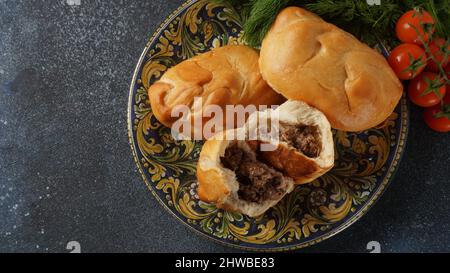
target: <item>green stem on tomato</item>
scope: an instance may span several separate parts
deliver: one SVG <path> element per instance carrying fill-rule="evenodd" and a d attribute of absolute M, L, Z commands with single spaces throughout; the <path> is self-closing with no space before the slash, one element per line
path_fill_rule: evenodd
<path fill-rule="evenodd" d="M 420 41 L 423 45 L 426 53 L 433 62 L 435 62 L 438 67 L 438 68 L 443 79 L 446 84 L 449 84 L 450 82 L 446 75 L 446 73 L 443 67 L 442 68 L 442 63 L 438 61 L 432 53 L 427 42 L 426 42 L 418 29 L 414 25 L 410 24 L 409 24 L 415 31 L 417 34 Z M 424 24 L 422 23 L 420 23 L 423 28 Z"/>
<path fill-rule="evenodd" d="M 410 25 L 416 32 L 419 38 L 425 49 L 425 51 L 430 57 L 437 65 L 440 72 L 440 76 L 442 76 L 444 80 L 445 84 L 450 84 L 450 82 L 443 67 L 442 66 L 441 62 L 437 61 L 437 60 L 431 52 L 431 51 L 428 45 L 425 41 L 417 28 L 411 24 Z M 445 112 L 445 108 L 446 106 L 443 99 L 441 102 L 440 101 L 442 111 Z"/>

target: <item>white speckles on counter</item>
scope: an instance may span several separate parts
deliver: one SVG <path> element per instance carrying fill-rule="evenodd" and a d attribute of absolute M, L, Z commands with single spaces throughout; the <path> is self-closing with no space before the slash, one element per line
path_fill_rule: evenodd
<path fill-rule="evenodd" d="M 136 64 L 149 37 L 160 24 L 184 0 L 112 1 L 82 0 L 80 6 L 68 6 L 65 1 L 31 0 L 0 1 L 0 149 L 0 252 L 66 252 L 67 242 L 80 241 L 84 252 L 215 252 L 234 251 L 195 235 L 171 216 L 154 199 L 142 181 L 133 161 L 127 137 L 127 108 L 129 84 Z M 383 252 L 414 251 L 450 251 L 450 190 L 448 161 L 450 142 L 449 136 L 431 133 L 422 122 L 421 109 L 412 107 L 410 135 L 405 156 L 395 180 L 375 207 L 357 223 L 336 237 L 304 251 L 311 252 L 366 252 L 367 241 L 377 240 L 381 243 Z"/>

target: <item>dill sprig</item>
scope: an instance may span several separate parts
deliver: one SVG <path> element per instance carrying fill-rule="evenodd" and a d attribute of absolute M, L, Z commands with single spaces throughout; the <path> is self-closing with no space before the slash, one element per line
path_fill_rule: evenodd
<path fill-rule="evenodd" d="M 341 1 L 337 0 L 317 0 L 316 2 L 304 4 L 307 9 L 319 15 L 325 20 L 342 28 L 358 37 L 369 45 L 374 45 L 378 43 L 382 40 L 385 42 L 393 40 L 395 32 L 390 30 L 394 30 L 396 22 L 402 13 L 397 2 L 393 0 L 384 0 L 381 5 L 368 5 L 366 1 L 354 0 Z"/>
<path fill-rule="evenodd" d="M 290 4 L 291 0 L 266 0 L 262 1 L 258 0 L 252 0 L 252 8 L 248 18 L 244 26 L 244 38 L 249 45 L 256 47 L 260 45 L 266 34 L 269 30 L 273 22 L 276 18 L 279 12 L 284 8 Z M 264 5 L 260 4 L 264 2 Z"/>
<path fill-rule="evenodd" d="M 213 0 L 214 2 L 235 7 L 236 10 L 240 13 L 240 17 L 245 19 L 243 27 L 244 31 L 244 39 L 248 45 L 255 47 L 259 47 L 265 35 L 269 30 L 276 17 L 281 10 L 294 2 L 291 0 Z"/>
<path fill-rule="evenodd" d="M 423 5 L 424 9 L 428 11 L 435 19 L 436 25 L 435 23 L 436 31 L 437 35 L 444 38 L 450 38 L 450 1 L 446 0 L 440 0 L 436 1 L 430 0 L 425 2 Z"/>
<path fill-rule="evenodd" d="M 368 5 L 366 1 L 362 0 L 212 0 L 234 6 L 244 20 L 245 41 L 251 46 L 258 47 L 280 11 L 287 6 L 300 6 L 306 8 L 320 16 L 327 21 L 336 25 L 353 34 L 368 44 L 372 46 L 382 41 L 388 45 L 395 45 L 395 25 L 400 15 L 408 10 L 418 6 L 424 7 L 436 20 L 436 30 L 439 36 L 447 39 L 450 35 L 449 31 L 450 19 L 450 1 L 436 0 L 405 0 L 401 1 L 393 0 L 382 0 L 380 5 Z"/>

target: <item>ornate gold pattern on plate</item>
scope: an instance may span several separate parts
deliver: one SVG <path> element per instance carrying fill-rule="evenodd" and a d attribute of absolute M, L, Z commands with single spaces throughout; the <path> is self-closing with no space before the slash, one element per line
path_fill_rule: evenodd
<path fill-rule="evenodd" d="M 296 249 L 314 244 L 332 236 L 350 225 L 362 216 L 378 198 L 386 187 L 398 165 L 406 141 L 408 117 L 408 111 L 405 98 L 387 121 L 381 127 L 358 133 L 334 132 L 336 151 L 336 166 L 327 174 L 308 185 L 299 187 L 275 207 L 259 218 L 253 219 L 237 213 L 226 212 L 218 209 L 213 205 L 199 201 L 196 191 L 197 184 L 195 176 L 196 165 L 202 142 L 176 141 L 171 137 L 170 129 L 164 127 L 154 118 L 147 101 L 147 90 L 150 84 L 157 80 L 168 68 L 199 53 L 227 44 L 242 44 L 241 20 L 232 7 L 224 7 L 206 0 L 187 1 L 162 24 L 160 28 L 150 40 L 138 64 L 130 90 L 129 119 L 129 138 L 138 167 L 148 187 L 160 202 L 165 207 L 184 223 L 208 237 L 225 244 L 252 250 L 271 251 Z"/>

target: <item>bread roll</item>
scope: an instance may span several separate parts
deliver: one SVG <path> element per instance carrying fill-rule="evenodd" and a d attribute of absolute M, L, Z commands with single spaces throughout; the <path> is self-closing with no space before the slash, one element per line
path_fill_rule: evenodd
<path fill-rule="evenodd" d="M 303 101 L 323 112 L 327 117 L 333 128 L 346 131 L 359 131 L 371 128 L 381 123 L 389 117 L 394 110 L 402 95 L 403 86 L 392 70 L 383 56 L 348 33 L 335 26 L 324 21 L 316 15 L 301 8 L 295 7 L 288 7 L 281 12 L 262 43 L 259 64 L 262 75 L 272 88 L 289 99 Z"/>
<path fill-rule="evenodd" d="M 201 200 L 214 203 L 220 208 L 233 211 L 238 211 L 253 217 L 259 216 L 276 204 L 287 194 L 293 190 L 295 184 L 304 184 L 310 182 L 331 169 L 334 163 L 334 147 L 331 129 L 326 117 L 319 111 L 300 101 L 288 101 L 276 110 L 268 110 L 252 114 L 245 127 L 220 133 L 203 145 L 197 168 L 197 177 L 199 182 L 198 193 Z M 260 130 L 263 123 L 269 124 L 275 130 L 273 134 L 263 134 Z M 274 145 L 271 151 L 261 149 L 263 144 Z"/>
<path fill-rule="evenodd" d="M 259 56 L 257 51 L 246 46 L 235 45 L 218 48 L 185 61 L 168 70 L 159 81 L 150 86 L 148 93 L 153 112 L 158 121 L 170 128 L 177 119 L 171 116 L 173 108 L 179 105 L 186 105 L 194 111 L 193 107 L 194 97 L 202 98 L 204 105 L 217 105 L 223 108 L 227 105 L 241 105 L 245 106 L 252 105 L 278 105 L 285 100 L 282 96 L 273 91 L 262 78 L 259 71 L 258 62 Z M 203 115 L 198 111 L 192 115 Z M 203 119 L 204 124 L 208 119 Z M 191 115 L 191 120 L 195 119 Z"/>

